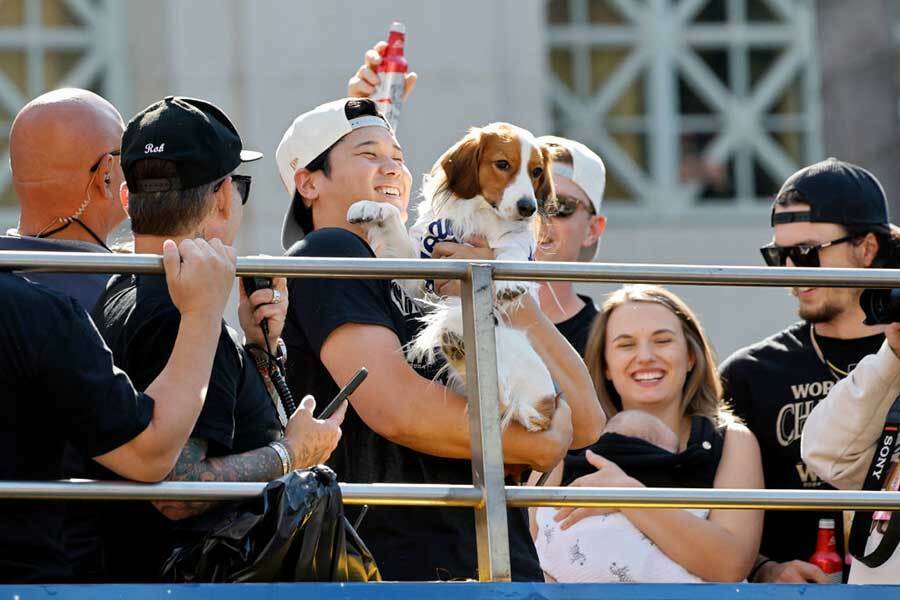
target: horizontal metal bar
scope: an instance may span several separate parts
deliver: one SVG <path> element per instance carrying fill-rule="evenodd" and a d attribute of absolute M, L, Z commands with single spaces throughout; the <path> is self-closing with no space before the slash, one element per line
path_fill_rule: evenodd
<path fill-rule="evenodd" d="M 507 503 L 511 506 L 585 506 L 601 508 L 696 508 L 802 510 L 900 510 L 900 492 L 824 490 L 766 490 L 651 488 L 527 487 L 509 487 L 507 491 Z"/>
<path fill-rule="evenodd" d="M 823 490 L 750 490 L 728 489 L 538 487 L 506 486 L 507 505 L 520 507 L 533 506 L 574 506 L 605 507 L 764 509 L 835 510 L 900 510 L 900 492 Z M 243 482 L 167 482 L 156 484 L 90 481 L 84 480 L 54 482 L 0 481 L 0 499 L 133 500 L 238 500 L 258 496 L 267 484 Z M 474 486 L 457 485 L 367 484 L 340 483 L 345 504 L 477 507 L 482 500 L 480 492 Z"/>
<path fill-rule="evenodd" d="M 24 499 L 45 500 L 50 499 L 89 500 L 240 500 L 260 495 L 265 487 L 265 482 L 167 482 L 152 484 L 124 482 L 81 480 L 47 482 L 35 481 L 0 481 L 0 499 Z M 351 483 L 340 483 L 345 503 L 352 504 L 415 506 L 449 506 L 472 507 L 478 506 L 482 499 L 481 493 L 473 486 L 465 485 L 355 484 Z"/>
<path fill-rule="evenodd" d="M 786 268 L 738 266 L 598 263 L 479 261 L 492 267 L 494 280 L 572 281 L 622 283 L 641 283 L 786 287 L 792 286 L 839 287 L 900 287 L 900 269 L 854 269 Z M 469 261 L 446 260 L 363 259 L 276 257 L 247 256 L 238 258 L 238 274 L 299 277 L 394 279 L 434 278 L 466 279 Z M 163 273 L 161 257 L 153 255 L 0 251 L 0 270 L 74 272 L 136 273 Z"/>

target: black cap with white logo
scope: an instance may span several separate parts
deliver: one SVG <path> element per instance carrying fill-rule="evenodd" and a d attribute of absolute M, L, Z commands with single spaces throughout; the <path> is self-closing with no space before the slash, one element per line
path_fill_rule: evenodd
<path fill-rule="evenodd" d="M 223 111 L 209 102 L 193 98 L 169 96 L 144 109 L 130 121 L 123 135 L 121 161 L 124 174 L 130 192 L 162 192 L 188 189 L 211 183 L 228 175 L 242 163 L 257 160 L 263 156 L 260 152 L 243 150 L 240 135 Z M 137 180 L 134 166 L 145 158 L 175 162 L 177 177 Z"/>
<path fill-rule="evenodd" d="M 889 218 L 886 196 L 880 183 L 874 175 L 862 167 L 833 158 L 828 159 L 806 167 L 793 174 L 783 185 L 772 207 L 771 220 L 772 225 L 796 222 L 819 222 L 834 223 L 847 226 L 870 225 L 889 225 Z M 810 207 L 810 211 L 788 212 L 774 212 L 779 199 L 791 191 L 797 192 Z"/>

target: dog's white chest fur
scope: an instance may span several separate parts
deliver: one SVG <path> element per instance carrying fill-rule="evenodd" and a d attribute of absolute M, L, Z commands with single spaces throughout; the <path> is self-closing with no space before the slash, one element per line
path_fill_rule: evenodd
<path fill-rule="evenodd" d="M 499 260 L 530 260 L 534 252 L 535 240 L 528 221 L 511 222 L 502 220 L 482 201 L 471 199 L 441 205 L 440 214 L 435 214 L 429 201 L 424 200 L 416 223 L 408 234 L 398 209 L 390 204 L 365 201 L 354 203 L 348 212 L 348 222 L 362 226 L 376 255 L 383 258 L 417 258 L 430 257 L 435 245 L 442 241 L 456 241 L 462 243 L 476 236 L 484 238 Z M 525 293 L 533 293 L 537 287 L 532 283 L 499 281 L 495 283 L 498 324 L 495 331 L 499 392 L 504 427 L 513 419 L 531 431 L 547 430 L 555 411 L 557 395 L 549 371 L 529 342 L 526 333 L 505 325 L 503 318 L 504 311 Z M 411 343 L 406 352 L 410 360 L 432 362 L 439 353 L 446 359 L 452 382 L 463 386 L 466 372 L 461 305 L 459 298 L 441 298 L 424 318 L 425 325 Z M 407 294 L 421 298 L 428 291 L 425 282 L 413 281 L 404 284 Z"/>

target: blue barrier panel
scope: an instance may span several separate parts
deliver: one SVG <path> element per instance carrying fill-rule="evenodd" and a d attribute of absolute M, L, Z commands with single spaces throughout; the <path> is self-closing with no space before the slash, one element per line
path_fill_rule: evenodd
<path fill-rule="evenodd" d="M 794 585 L 759 585 L 693 584 L 689 585 L 605 584 L 539 584 L 517 583 L 484 584 L 474 583 L 416 583 L 338 584 L 312 583 L 308 584 L 208 584 L 186 585 L 0 585 L 0 600 L 293 600 L 312 598 L 319 600 L 459 600 L 594 600 L 602 599 L 635 600 L 870 600 L 900 597 L 900 586 Z"/>

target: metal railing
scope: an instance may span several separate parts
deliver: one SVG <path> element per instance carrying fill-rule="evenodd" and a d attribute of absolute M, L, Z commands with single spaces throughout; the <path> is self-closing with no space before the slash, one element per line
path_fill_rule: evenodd
<path fill-rule="evenodd" d="M 671 508 L 900 510 L 900 492 L 769 490 L 505 487 L 500 429 L 493 313 L 493 280 L 572 281 L 743 286 L 900 287 L 900 271 L 881 269 L 829 269 L 631 264 L 510 262 L 484 261 L 259 257 L 239 257 L 237 275 L 385 279 L 436 278 L 461 280 L 467 366 L 467 394 L 472 442 L 473 485 L 340 484 L 347 504 L 441 506 L 469 506 L 475 510 L 479 579 L 483 581 L 509 581 L 511 577 L 506 514 L 506 506 L 574 506 Z M 0 482 L 0 498 L 37 499 L 130 499 L 233 500 L 259 495 L 264 483 L 172 483 L 78 482 Z M 161 256 L 147 255 L 23 252 L 0 251 L 0 270 L 121 273 L 163 273 Z"/>

